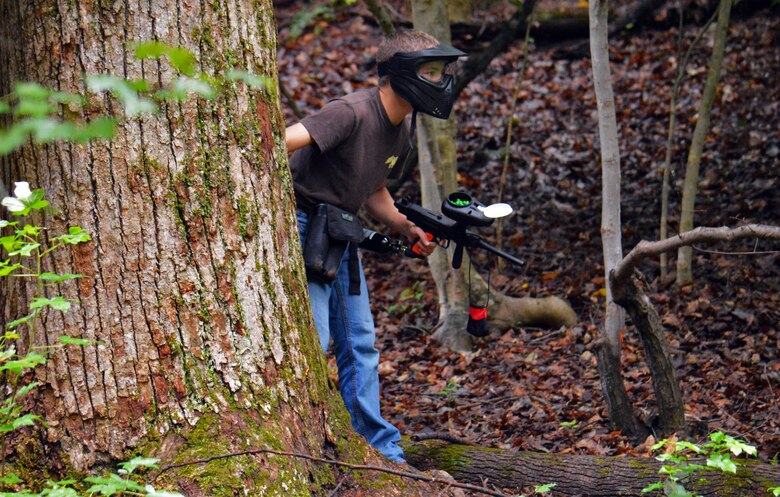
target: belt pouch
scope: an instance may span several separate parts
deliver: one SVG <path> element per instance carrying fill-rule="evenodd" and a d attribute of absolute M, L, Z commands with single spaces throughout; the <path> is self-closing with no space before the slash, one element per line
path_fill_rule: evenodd
<path fill-rule="evenodd" d="M 363 229 L 356 215 L 332 205 L 322 203 L 316 205 L 312 211 L 307 228 L 303 252 L 307 276 L 321 282 L 329 283 L 334 280 L 344 254 L 350 242 L 356 244 L 363 240 Z"/>

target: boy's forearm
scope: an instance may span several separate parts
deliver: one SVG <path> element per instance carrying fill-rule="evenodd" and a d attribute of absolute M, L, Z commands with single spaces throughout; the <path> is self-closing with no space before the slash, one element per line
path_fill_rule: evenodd
<path fill-rule="evenodd" d="M 364 205 L 368 213 L 373 217 L 380 221 L 392 230 L 401 233 L 405 232 L 404 228 L 408 221 L 405 216 L 398 211 L 390 194 L 386 187 L 384 186 L 368 197 Z"/>

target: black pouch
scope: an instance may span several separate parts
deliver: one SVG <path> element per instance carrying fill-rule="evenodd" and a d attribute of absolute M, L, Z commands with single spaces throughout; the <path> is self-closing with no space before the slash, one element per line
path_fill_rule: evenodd
<path fill-rule="evenodd" d="M 308 277 L 327 283 L 334 280 L 344 254 L 350 244 L 355 247 L 364 239 L 363 228 L 356 215 L 332 205 L 322 203 L 316 205 L 309 218 L 303 250 L 304 261 Z"/>

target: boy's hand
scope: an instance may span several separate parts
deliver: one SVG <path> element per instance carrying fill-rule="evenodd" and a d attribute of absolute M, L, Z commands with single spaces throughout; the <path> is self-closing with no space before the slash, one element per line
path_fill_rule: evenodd
<path fill-rule="evenodd" d="M 423 230 L 410 222 L 409 224 L 411 225 L 407 234 L 405 234 L 412 244 L 416 244 L 421 254 L 427 257 L 432 254 L 437 245 L 428 239 L 428 237 Z"/>

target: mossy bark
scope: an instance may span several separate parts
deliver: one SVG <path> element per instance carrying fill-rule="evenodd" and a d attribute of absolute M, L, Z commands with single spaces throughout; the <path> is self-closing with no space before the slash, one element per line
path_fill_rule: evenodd
<path fill-rule="evenodd" d="M 85 274 L 79 283 L 46 290 L 79 301 L 69 313 L 48 313 L 40 320 L 34 346 L 54 344 L 62 334 L 96 340 L 96 345 L 58 349 L 35 374 L 40 382 L 34 408 L 46 424 L 39 434 L 19 441 L 9 459 L 55 474 L 95 471 L 138 453 L 178 462 L 255 447 L 275 448 L 361 462 L 376 457 L 353 432 L 343 404 L 330 383 L 311 317 L 296 225 L 292 185 L 283 138 L 284 124 L 275 83 L 259 90 L 229 83 L 214 101 L 192 98 L 180 103 L 162 103 L 159 115 L 122 120 L 116 138 L 83 146 L 65 144 L 29 147 L 2 161 L 2 181 L 29 181 L 34 188 L 44 188 L 55 209 L 40 222 L 56 235 L 78 224 L 93 236 L 89 243 L 52 253 L 43 270 Z M 9 93 L 13 81 L 36 81 L 58 90 L 86 93 L 83 75 L 109 73 L 128 79 L 145 79 L 154 84 L 170 82 L 176 75 L 165 61 L 134 59 L 132 44 L 153 39 L 192 50 L 200 72 L 219 77 L 231 66 L 277 80 L 276 37 L 271 0 L 177 1 L 36 0 L 0 2 L 0 94 Z M 255 457 L 242 457 L 188 468 L 165 476 L 188 495 L 234 495 L 245 492 L 268 495 L 310 495 L 312 483 L 333 481 L 329 467 L 313 467 L 311 463 Z M 3 279 L 0 318 L 5 322 L 22 316 L 34 289 L 20 280 Z M 86 121 L 104 113 L 123 117 L 124 109 L 108 96 L 92 94 L 84 111 L 70 117 Z M 29 444 L 36 445 L 41 457 L 29 462 Z M 389 483 L 388 496 L 399 492 Z"/>
<path fill-rule="evenodd" d="M 662 479 L 658 471 L 662 464 L 653 458 L 617 457 L 602 457 L 582 455 L 568 455 L 495 449 L 445 443 L 438 441 L 426 441 L 405 445 L 408 461 L 416 467 L 425 470 L 434 468 L 446 470 L 459 482 L 477 484 L 488 482 L 495 487 L 518 492 L 554 482 L 553 494 L 564 496 L 606 497 L 643 495 L 642 489 Z M 725 497 L 743 497 L 749 495 L 763 495 L 767 489 L 780 481 L 780 467 L 748 460 L 734 475 L 712 470 L 695 472 L 685 484 L 686 488 L 697 495 Z"/>

